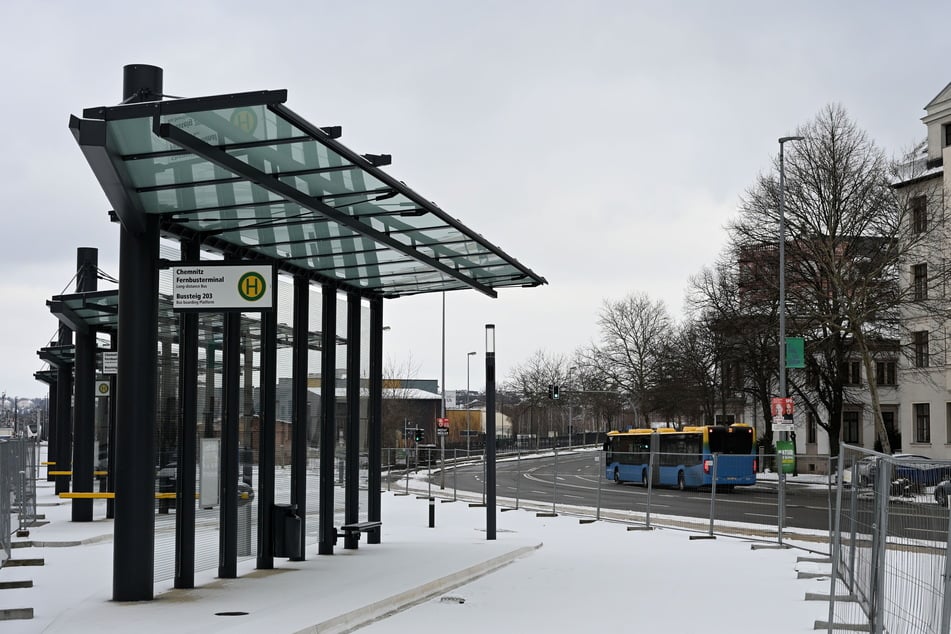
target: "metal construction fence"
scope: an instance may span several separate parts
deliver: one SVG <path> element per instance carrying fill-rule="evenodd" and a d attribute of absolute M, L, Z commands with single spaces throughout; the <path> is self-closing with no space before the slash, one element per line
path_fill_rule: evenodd
<path fill-rule="evenodd" d="M 951 552 L 948 541 L 949 523 L 948 497 L 951 492 L 951 461 L 932 460 L 919 456 L 891 456 L 843 444 L 837 480 L 832 551 L 834 573 L 831 578 L 829 616 L 824 625 L 828 632 L 861 627 L 876 634 L 948 634 L 951 627 L 951 595 L 948 590 L 951 579 Z"/>
<path fill-rule="evenodd" d="M 828 556 L 834 497 L 835 460 L 825 456 L 802 456 L 799 463 L 814 465 L 807 474 L 781 476 L 770 468 L 781 461 L 777 455 L 757 455 L 756 467 L 770 466 L 756 474 L 756 482 L 753 486 L 709 485 L 696 486 L 685 480 L 682 491 L 676 480 L 666 486 L 649 474 L 646 483 L 641 476 L 618 484 L 607 471 L 601 446 L 554 449 L 550 452 L 497 452 L 496 487 L 498 503 L 502 510 L 523 508 L 543 514 L 575 515 L 582 519 L 615 521 L 627 524 L 629 530 L 663 527 L 681 529 L 708 536 L 725 535 L 783 545 L 790 542 L 797 547 Z M 485 502 L 485 464 L 481 453 L 447 449 L 444 455 L 438 448 L 424 447 L 417 449 L 383 449 L 384 485 L 390 491 L 480 504 Z M 707 468 L 729 471 L 730 462 L 738 459 L 734 456 L 715 455 Z M 654 458 L 672 463 L 686 463 L 688 455 L 656 454 Z"/>
<path fill-rule="evenodd" d="M 11 557 L 12 535 L 17 532 L 23 532 L 37 520 L 36 505 L 37 439 L 19 438 L 0 439 L 0 568 Z"/>

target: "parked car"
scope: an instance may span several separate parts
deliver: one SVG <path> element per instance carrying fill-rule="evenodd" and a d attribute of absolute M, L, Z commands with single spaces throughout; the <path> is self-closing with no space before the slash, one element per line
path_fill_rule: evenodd
<path fill-rule="evenodd" d="M 846 478 L 846 482 L 850 482 L 855 486 L 869 486 L 872 481 L 871 476 L 878 458 L 874 456 L 867 456 L 855 462 L 850 469 L 845 472 Z"/>
<path fill-rule="evenodd" d="M 173 493 L 177 492 L 177 462 L 170 462 L 157 471 L 157 491 L 163 493 Z M 252 486 L 241 479 L 238 484 L 238 506 L 251 502 L 254 498 L 254 490 Z M 160 501 L 160 509 L 166 509 L 174 505 L 165 498 Z"/>
<path fill-rule="evenodd" d="M 948 507 L 949 498 L 951 498 L 951 480 L 943 480 L 936 485 L 934 492 L 934 497 L 936 501 L 941 507 Z"/>

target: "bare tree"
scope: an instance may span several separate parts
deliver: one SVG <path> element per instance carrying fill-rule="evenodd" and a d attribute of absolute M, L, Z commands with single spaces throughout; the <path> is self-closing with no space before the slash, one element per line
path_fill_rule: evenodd
<path fill-rule="evenodd" d="M 651 411 L 650 392 L 655 383 L 654 367 L 671 332 L 672 324 L 665 305 L 662 301 L 652 301 L 645 293 L 633 293 L 618 301 L 604 300 L 598 321 L 601 331 L 601 342 L 597 349 L 597 366 L 615 385 L 629 396 L 639 425 L 648 426 Z"/>
<path fill-rule="evenodd" d="M 803 375 L 790 376 L 790 386 L 810 404 L 817 398 L 828 414 L 828 419 L 815 418 L 829 435 L 830 451 L 837 454 L 847 378 L 843 373 L 850 356 L 858 353 L 865 367 L 879 441 L 886 452 L 891 450 L 881 414 L 875 376 L 874 351 L 884 339 L 899 337 L 902 306 L 915 299 L 915 289 L 902 280 L 910 263 L 918 261 L 937 244 L 933 232 L 917 232 L 909 219 L 912 203 L 903 189 L 892 187 L 898 172 L 895 165 L 848 116 L 842 106 L 830 105 L 795 133 L 805 138 L 787 149 L 785 219 L 788 231 L 786 285 L 791 325 L 807 339 L 808 383 Z M 774 173 L 761 177 L 742 203 L 740 217 L 729 227 L 736 252 L 759 253 L 774 262 L 779 216 L 779 179 Z M 776 269 L 761 265 L 756 281 L 769 288 L 778 278 Z"/>
<path fill-rule="evenodd" d="M 512 409 L 513 423 L 517 425 L 519 430 L 529 429 L 529 434 L 540 437 L 541 420 L 537 415 L 542 412 L 550 433 L 553 417 L 552 411 L 559 405 L 548 398 L 548 385 L 560 385 L 565 382 L 569 365 L 564 355 L 553 355 L 538 349 L 529 359 L 513 368 L 505 385 L 505 389 L 519 395 L 521 399 L 520 406 Z M 524 420 L 527 416 L 527 426 Z"/>
<path fill-rule="evenodd" d="M 708 328 L 718 335 L 722 368 L 719 393 L 721 406 L 735 394 L 750 398 L 759 408 L 764 421 L 771 419 L 770 400 L 777 375 L 777 298 L 775 294 L 755 292 L 761 286 L 740 272 L 743 265 L 732 252 L 728 252 L 714 267 L 707 267 L 691 279 L 688 295 L 691 304 Z M 772 444 L 771 427 L 766 424 L 762 436 L 767 446 Z"/>

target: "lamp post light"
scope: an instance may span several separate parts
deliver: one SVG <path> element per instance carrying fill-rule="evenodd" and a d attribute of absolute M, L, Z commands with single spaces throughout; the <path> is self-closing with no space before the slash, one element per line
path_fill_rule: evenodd
<path fill-rule="evenodd" d="M 470 422 L 470 412 L 471 400 L 469 390 L 470 392 L 470 362 L 472 357 L 478 353 L 473 351 L 467 353 L 467 373 L 466 396 L 466 457 L 469 458 L 470 454 L 470 441 L 471 437 Z"/>

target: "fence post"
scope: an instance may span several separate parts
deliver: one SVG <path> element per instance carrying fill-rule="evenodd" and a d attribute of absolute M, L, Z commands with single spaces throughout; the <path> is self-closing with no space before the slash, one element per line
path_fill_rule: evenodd
<path fill-rule="evenodd" d="M 651 505 L 652 497 L 653 477 L 654 469 L 655 453 L 652 449 L 649 454 L 648 486 L 647 488 L 646 521 L 646 528 L 651 530 Z"/>
<path fill-rule="evenodd" d="M 833 634 L 836 590 L 839 566 L 839 559 L 841 555 L 841 520 L 842 490 L 844 483 L 844 462 L 841 457 L 845 447 L 840 445 L 837 468 L 837 484 L 834 537 L 831 543 L 832 556 L 828 622 L 827 634 Z M 854 551 L 854 545 L 850 550 Z M 852 592 L 850 587 L 850 595 Z"/>
<path fill-rule="evenodd" d="M 886 462 L 882 457 L 877 460 L 878 466 L 875 501 L 878 520 L 873 528 L 872 545 L 871 585 L 869 613 L 872 634 L 882 634 L 884 630 L 884 597 L 885 565 L 888 519 L 888 502 L 891 477 L 891 464 Z"/>
<path fill-rule="evenodd" d="M 601 512 L 601 493 L 602 481 L 607 468 L 604 462 L 606 458 L 606 454 L 603 450 L 598 453 L 598 457 L 596 458 L 598 467 L 598 474 L 597 479 L 598 483 L 597 490 L 596 518 L 595 519 L 599 521 Z"/>
<path fill-rule="evenodd" d="M 557 482 L 558 460 L 558 448 L 554 446 L 553 477 L 552 509 L 552 514 L 555 515 L 556 513 L 556 498 Z"/>
<path fill-rule="evenodd" d="M 940 628 L 939 632 L 942 634 L 949 634 L 951 631 L 951 538 L 947 542 L 945 557 L 945 564 L 943 577 L 942 600 L 942 608 Z M 951 536 L 951 504 L 948 504 L 948 511 L 949 509 L 948 535 Z"/>
<path fill-rule="evenodd" d="M 520 498 L 520 491 L 521 469 L 520 463 L 521 449 L 519 446 L 516 450 L 517 462 L 516 476 L 515 497 L 515 510 L 519 510 Z"/>
<path fill-rule="evenodd" d="M 773 459 L 778 465 L 778 477 L 777 528 L 778 544 L 783 547 L 783 535 L 785 508 L 785 473 L 783 463 L 784 454 L 777 453 Z"/>
<path fill-rule="evenodd" d="M 714 527 L 716 504 L 716 492 L 717 478 L 718 460 L 719 454 L 714 452 L 713 457 L 711 493 L 709 529 L 708 534 L 712 538 L 714 534 Z"/>

